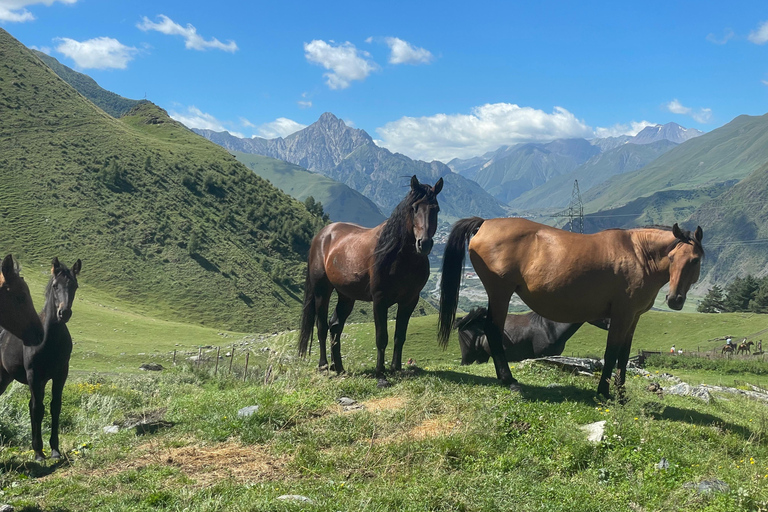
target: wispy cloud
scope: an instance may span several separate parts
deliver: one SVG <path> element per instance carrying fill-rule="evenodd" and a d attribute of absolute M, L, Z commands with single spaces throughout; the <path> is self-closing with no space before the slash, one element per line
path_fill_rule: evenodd
<path fill-rule="evenodd" d="M 232 123 L 225 123 L 219 120 L 212 115 L 203 112 L 195 106 L 190 106 L 180 112 L 173 110 L 169 110 L 169 116 L 175 120 L 180 122 L 189 128 L 206 129 L 219 132 L 223 131 L 227 131 L 232 135 L 243 138 L 244 134 L 228 129 L 225 124 L 229 125 Z"/>
<path fill-rule="evenodd" d="M 723 37 L 719 37 L 713 33 L 708 34 L 706 37 L 707 41 L 711 42 L 718 45 L 722 45 L 726 44 L 729 40 L 733 38 L 735 33 L 729 28 L 724 31 Z"/>
<path fill-rule="evenodd" d="M 632 136 L 636 135 L 645 128 L 649 126 L 656 126 L 657 123 L 653 123 L 643 120 L 644 121 L 637 122 L 633 121 L 627 124 L 623 123 L 618 123 L 610 127 L 597 127 L 594 131 L 596 136 L 600 138 L 611 137 L 617 137 L 623 135 L 627 135 Z"/>
<path fill-rule="evenodd" d="M 197 33 L 197 29 L 192 24 L 187 24 L 185 27 L 175 22 L 165 15 L 160 14 L 156 17 L 161 21 L 155 22 L 144 16 L 141 22 L 136 25 L 141 31 L 156 31 L 168 35 L 178 35 L 184 38 L 186 48 L 202 51 L 210 49 L 216 49 L 233 53 L 238 50 L 236 43 L 230 39 L 226 44 L 221 42 L 217 38 L 205 39 Z"/>
<path fill-rule="evenodd" d="M 298 106 L 303 109 L 311 108 L 313 105 L 312 101 L 308 99 L 309 97 L 308 93 L 307 92 L 303 92 L 300 96 L 304 99 L 297 101 Z"/>
<path fill-rule="evenodd" d="M 59 42 L 54 50 L 72 59 L 77 67 L 81 69 L 125 69 L 127 65 L 134 57 L 139 50 L 137 48 L 124 45 L 115 39 L 107 37 L 100 37 L 80 42 L 69 38 L 57 38 L 53 41 Z"/>
<path fill-rule="evenodd" d="M 748 40 L 753 43 L 761 45 L 768 42 L 768 21 L 766 21 L 761 23 L 759 27 L 748 35 Z"/>
<path fill-rule="evenodd" d="M 502 145 L 522 142 L 549 141 L 559 138 L 594 137 L 593 130 L 567 110 L 556 106 L 552 113 L 508 103 L 495 103 L 473 108 L 470 114 L 438 114 L 426 117 L 403 117 L 376 130 L 381 139 L 381 144 L 391 150 L 422 159 L 447 161 L 455 157 L 464 158 L 479 155 L 497 148 Z"/>
<path fill-rule="evenodd" d="M 711 120 L 712 112 L 710 108 L 700 108 L 696 109 L 682 105 L 676 98 L 665 105 L 665 107 L 671 113 L 689 116 L 696 121 L 700 123 L 707 123 Z"/>
<path fill-rule="evenodd" d="M 284 137 L 302 129 L 307 126 L 287 118 L 282 117 L 271 122 L 260 125 L 257 129 L 258 136 L 270 139 L 280 137 Z"/>
<path fill-rule="evenodd" d="M 409 64 L 413 65 L 424 64 L 429 64 L 434 58 L 433 54 L 429 51 L 423 48 L 414 46 L 408 42 L 396 37 L 386 37 L 384 40 L 390 49 L 389 64 Z"/>
<path fill-rule="evenodd" d="M 25 8 L 30 5 L 41 4 L 49 6 L 57 1 L 66 4 L 74 4 L 78 0 L 0 0 L 0 21 L 20 23 L 36 20 L 34 15 Z"/>
<path fill-rule="evenodd" d="M 305 57 L 309 62 L 320 65 L 330 71 L 324 74 L 328 87 L 332 89 L 344 89 L 350 86 L 352 81 L 362 81 L 371 73 L 380 67 L 371 60 L 368 52 L 358 50 L 352 43 L 348 42 L 337 44 L 333 41 L 314 40 L 304 44 Z"/>

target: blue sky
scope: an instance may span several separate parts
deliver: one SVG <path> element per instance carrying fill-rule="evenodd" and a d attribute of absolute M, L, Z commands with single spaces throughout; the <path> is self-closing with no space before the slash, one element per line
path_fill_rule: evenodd
<path fill-rule="evenodd" d="M 768 110 L 768 4 L 764 2 L 653 1 L 639 2 L 309 2 L 207 2 L 199 0 L 0 0 L 0 26 L 26 45 L 46 51 L 67 65 L 92 76 L 102 87 L 132 99 L 147 98 L 190 126 L 223 129 L 247 137 L 284 135 L 315 121 L 325 110 L 366 131 L 386 147 L 420 159 L 467 157 L 516 142 L 634 133 L 647 124 L 674 122 L 709 132 L 741 114 L 762 115 Z"/>

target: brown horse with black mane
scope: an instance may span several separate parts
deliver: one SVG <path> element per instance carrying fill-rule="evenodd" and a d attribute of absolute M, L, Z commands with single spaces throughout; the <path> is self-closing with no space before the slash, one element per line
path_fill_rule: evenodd
<path fill-rule="evenodd" d="M 616 383 L 620 388 L 624 384 L 633 335 L 640 315 L 650 309 L 661 287 L 670 282 L 667 305 L 674 310 L 682 309 L 690 286 L 698 280 L 703 249 L 701 242 L 703 234 L 699 226 L 694 233 L 681 230 L 676 223 L 672 228 L 657 227 L 622 230 L 612 229 L 589 235 L 573 233 L 519 218 L 484 219 L 475 217 L 458 221 L 451 231 L 444 255 L 438 335 L 440 342 L 446 346 L 455 315 L 467 241 L 471 261 L 488 294 L 488 314 L 484 330 L 488 340 L 498 378 L 513 391 L 521 388 L 512 376 L 503 352 L 502 335 L 511 295 L 515 292 L 535 312 L 554 321 L 574 323 L 610 318 L 604 368 L 597 392 L 607 397 L 609 393 L 609 382 L 613 369 L 617 365 Z"/>
<path fill-rule="evenodd" d="M 332 369 L 339 373 L 343 372 L 340 345 L 341 332 L 356 300 L 373 302 L 377 355 L 376 376 L 383 379 L 385 350 L 388 342 L 387 313 L 389 307 L 398 303 L 392 364 L 392 370 L 401 370 L 402 350 L 410 317 L 418 302 L 420 292 L 428 279 L 430 270 L 428 256 L 432 248 L 439 208 L 437 197 L 443 186 L 443 178 L 439 179 L 433 187 L 421 184 L 414 175 L 410 181 L 411 190 L 402 202 L 397 206 L 388 220 L 374 228 L 365 228 L 352 223 L 337 222 L 324 227 L 313 239 L 310 249 L 298 354 L 305 356 L 316 318 L 320 352 L 319 368 L 327 368 L 326 339 L 329 328 L 328 312 L 331 293 L 336 289 L 338 302 L 330 323 L 332 359 Z"/>
<path fill-rule="evenodd" d="M 18 270 L 10 253 L 3 260 L 0 269 L 0 327 L 23 339 L 26 343 L 37 344 L 42 340 L 44 333 L 42 323 L 34 308 L 29 289 L 23 278 L 19 275 Z"/>

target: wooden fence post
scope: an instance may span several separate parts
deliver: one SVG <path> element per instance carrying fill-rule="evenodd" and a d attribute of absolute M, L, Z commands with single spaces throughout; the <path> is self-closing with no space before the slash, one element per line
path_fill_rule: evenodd
<path fill-rule="evenodd" d="M 220 347 L 217 347 L 217 352 L 215 370 L 215 375 L 216 377 L 217 373 L 219 363 L 220 351 Z"/>
<path fill-rule="evenodd" d="M 232 348 L 230 361 L 229 366 L 229 372 L 231 375 L 232 369 L 232 365 L 234 358 L 234 344 L 233 342 Z"/>
<path fill-rule="evenodd" d="M 244 373 L 243 381 L 245 381 L 247 376 L 248 365 L 250 352 L 246 352 L 245 368 Z"/>
<path fill-rule="evenodd" d="M 198 356 L 196 363 L 198 369 L 200 365 L 200 362 L 202 354 L 202 348 L 200 345 L 199 349 Z"/>
<path fill-rule="evenodd" d="M 176 363 L 176 352 L 178 351 L 174 350 L 173 353 L 173 365 L 177 364 Z"/>

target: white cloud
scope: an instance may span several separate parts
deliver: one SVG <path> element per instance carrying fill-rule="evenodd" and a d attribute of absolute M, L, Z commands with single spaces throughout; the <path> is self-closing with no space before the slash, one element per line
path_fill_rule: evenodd
<path fill-rule="evenodd" d="M 321 65 L 330 72 L 324 74 L 328 86 L 332 89 L 343 89 L 349 87 L 352 81 L 357 80 L 362 81 L 371 73 L 378 69 L 378 65 L 370 59 L 370 53 L 359 50 L 350 42 L 335 44 L 333 40 L 328 43 L 322 40 L 315 40 L 304 44 L 305 57 L 309 62 Z"/>
<path fill-rule="evenodd" d="M 753 43 L 761 45 L 768 42 L 768 21 L 764 21 L 766 22 L 761 23 L 759 27 L 748 35 L 748 39 Z"/>
<path fill-rule="evenodd" d="M 636 135 L 645 128 L 649 126 L 656 126 L 658 123 L 652 123 L 644 120 L 639 122 L 632 121 L 631 123 L 627 124 L 618 123 L 610 127 L 598 127 L 594 129 L 595 136 L 600 138 L 613 137 L 617 137 L 623 135 L 635 136 Z"/>
<path fill-rule="evenodd" d="M 300 108 L 311 108 L 313 104 L 312 101 L 307 101 L 301 100 L 297 102 L 297 103 Z"/>
<path fill-rule="evenodd" d="M 243 134 L 229 130 L 223 123 L 210 114 L 205 113 L 195 106 L 188 106 L 185 112 L 169 111 L 169 116 L 173 119 L 183 124 L 189 128 L 207 129 L 218 132 L 227 131 L 232 135 L 243 138 Z"/>
<path fill-rule="evenodd" d="M 164 15 L 161 14 L 157 16 L 160 20 L 159 22 L 151 22 L 148 17 L 143 17 L 142 21 L 135 26 L 143 31 L 156 31 L 168 35 L 181 35 L 185 40 L 185 47 L 188 49 L 200 50 L 215 49 L 233 53 L 238 50 L 236 43 L 230 39 L 226 44 L 215 38 L 206 40 L 197 33 L 197 29 L 192 25 L 188 23 L 185 28 Z"/>
<path fill-rule="evenodd" d="M 50 6 L 57 1 L 66 4 L 74 4 L 78 0 L 0 0 L 0 21 L 15 22 L 22 23 L 36 19 L 34 15 L 25 8 L 28 5 L 42 4 Z"/>
<path fill-rule="evenodd" d="M 240 117 L 240 122 L 242 126 L 249 128 L 256 128 L 256 125 L 252 123 L 247 119 L 243 117 Z"/>
<path fill-rule="evenodd" d="M 391 51 L 389 59 L 389 63 L 394 64 L 429 64 L 434 58 L 431 52 L 423 48 L 416 47 L 405 41 L 396 37 L 386 37 L 385 40 Z"/>
<path fill-rule="evenodd" d="M 726 29 L 723 34 L 722 38 L 718 38 L 714 33 L 707 34 L 706 39 L 710 42 L 720 45 L 726 44 L 729 40 L 733 38 L 735 34 L 732 29 Z"/>
<path fill-rule="evenodd" d="M 283 117 L 281 117 L 272 122 L 263 124 L 257 128 L 258 136 L 269 139 L 287 136 L 306 127 L 305 125 Z"/>
<path fill-rule="evenodd" d="M 592 129 L 564 108 L 555 107 L 551 114 L 535 109 L 507 103 L 495 103 L 473 108 L 471 114 L 438 114 L 421 118 L 405 117 L 377 129 L 382 145 L 393 151 L 399 152 L 418 159 L 447 161 L 455 157 L 464 158 L 479 155 L 497 148 L 502 145 L 522 142 L 549 141 L 559 138 L 594 137 Z"/>
<path fill-rule="evenodd" d="M 710 121 L 712 112 L 710 108 L 704 108 L 694 109 L 683 105 L 676 99 L 675 98 L 664 106 L 671 113 L 690 116 L 691 118 L 700 123 L 706 123 Z"/>
<path fill-rule="evenodd" d="M 38 47 L 36 45 L 32 45 L 28 48 L 33 49 L 39 51 L 46 54 L 47 55 L 51 55 L 52 51 L 52 49 L 51 48 L 46 46 Z"/>
<path fill-rule="evenodd" d="M 110 68 L 125 69 L 134 56 L 139 50 L 134 47 L 125 46 L 117 40 L 109 37 L 100 37 L 80 42 L 69 38 L 57 38 L 53 40 L 59 43 L 55 50 L 73 60 L 79 69 L 106 69 Z"/>

